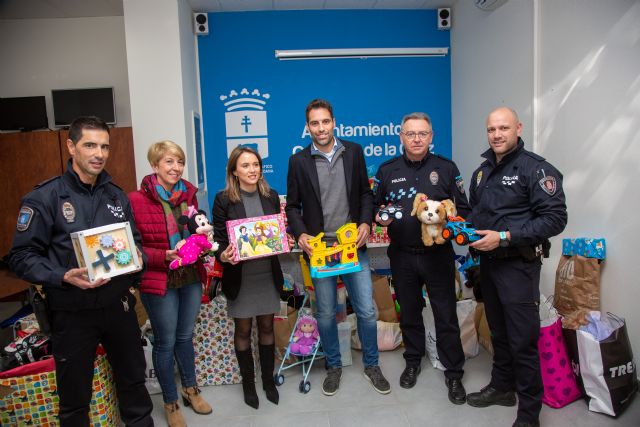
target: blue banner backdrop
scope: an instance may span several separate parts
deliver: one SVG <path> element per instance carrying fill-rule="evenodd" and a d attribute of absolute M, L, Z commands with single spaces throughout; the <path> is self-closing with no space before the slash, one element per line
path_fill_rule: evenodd
<path fill-rule="evenodd" d="M 436 57 L 299 60 L 282 61 L 275 58 L 274 50 L 347 48 L 450 47 L 449 31 L 437 31 L 436 10 L 345 10 L 341 11 L 298 11 L 209 13 L 209 36 L 198 36 L 198 44 L 204 137 L 208 187 L 211 204 L 216 191 L 223 188 L 228 153 L 238 144 L 248 144 L 258 148 L 263 158 L 265 179 L 281 194 L 286 194 L 286 176 L 289 156 L 311 142 L 305 127 L 305 107 L 313 98 L 324 98 L 333 104 L 336 121 L 336 136 L 360 143 L 364 148 L 371 176 L 380 163 L 402 153 L 398 132 L 403 114 L 421 110 L 432 117 L 434 132 L 434 152 L 451 158 L 451 101 L 450 56 Z"/>

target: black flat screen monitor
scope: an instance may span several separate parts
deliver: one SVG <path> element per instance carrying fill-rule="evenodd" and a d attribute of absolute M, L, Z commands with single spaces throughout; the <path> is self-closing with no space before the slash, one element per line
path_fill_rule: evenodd
<path fill-rule="evenodd" d="M 7 131 L 13 130 L 28 131 L 38 129 L 48 128 L 48 124 L 45 100 L 45 96 L 33 96 L 30 97 L 0 98 L 0 130 Z"/>
<path fill-rule="evenodd" d="M 76 89 L 52 90 L 52 94 L 54 121 L 56 127 L 68 127 L 74 119 L 80 116 L 96 116 L 102 119 L 107 123 L 112 125 L 116 123 L 115 109 L 113 88 L 92 88 L 88 89 Z"/>

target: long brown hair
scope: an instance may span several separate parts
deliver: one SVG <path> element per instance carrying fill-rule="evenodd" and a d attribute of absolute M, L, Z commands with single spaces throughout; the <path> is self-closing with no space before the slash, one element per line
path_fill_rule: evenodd
<path fill-rule="evenodd" d="M 233 174 L 237 167 L 237 163 L 240 156 L 245 153 L 249 153 L 254 155 L 257 157 L 260 167 L 260 177 L 257 184 L 259 193 L 264 197 L 268 197 L 270 194 L 270 187 L 264 178 L 262 171 L 263 164 L 262 159 L 258 152 L 251 147 L 239 145 L 233 149 L 229 156 L 229 157 L 226 169 L 226 184 L 224 192 L 232 203 L 237 203 L 241 201 L 240 185 L 238 178 Z"/>

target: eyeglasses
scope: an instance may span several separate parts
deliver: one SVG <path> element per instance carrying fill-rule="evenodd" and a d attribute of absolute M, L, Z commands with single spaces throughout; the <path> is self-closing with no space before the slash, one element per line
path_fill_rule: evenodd
<path fill-rule="evenodd" d="M 422 131 L 418 132 L 410 131 L 406 132 L 402 131 L 401 133 L 406 137 L 409 139 L 414 139 L 418 135 L 419 139 L 423 140 L 427 139 L 428 136 L 432 134 L 432 131 Z"/>

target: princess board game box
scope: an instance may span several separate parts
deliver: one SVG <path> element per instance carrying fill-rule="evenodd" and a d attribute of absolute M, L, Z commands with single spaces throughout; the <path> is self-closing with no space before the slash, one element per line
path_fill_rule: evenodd
<path fill-rule="evenodd" d="M 70 234 L 79 267 L 87 267 L 90 282 L 100 278 L 108 278 L 136 271 L 142 267 L 137 254 L 135 243 L 129 222 L 122 222 L 89 229 Z"/>
<path fill-rule="evenodd" d="M 290 251 L 288 244 L 284 222 L 284 218 L 282 214 L 275 214 L 256 217 L 227 221 L 226 224 L 229 241 L 235 243 L 236 247 L 234 258 L 236 261 L 240 261 L 285 253 Z"/>

